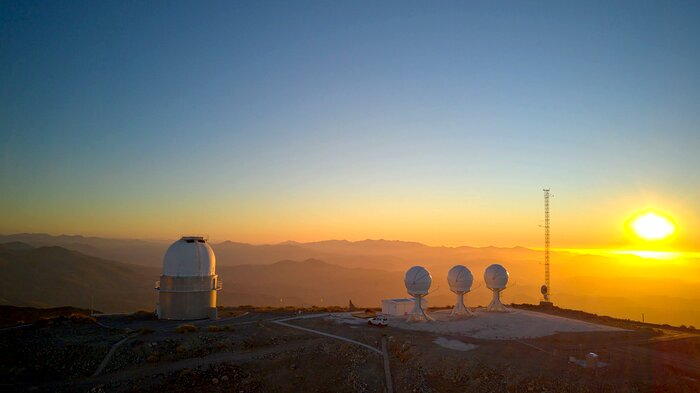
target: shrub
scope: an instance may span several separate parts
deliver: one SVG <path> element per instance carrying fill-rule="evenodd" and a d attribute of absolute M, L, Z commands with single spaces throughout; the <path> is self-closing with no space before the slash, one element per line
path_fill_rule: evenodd
<path fill-rule="evenodd" d="M 197 327 L 191 324 L 182 324 L 184 325 L 180 325 L 174 330 L 178 333 L 184 333 L 195 332 L 197 331 Z"/>
<path fill-rule="evenodd" d="M 91 324 L 96 322 L 96 319 L 87 315 L 76 313 L 74 313 L 69 316 L 69 320 L 73 323 L 82 324 Z"/>
<path fill-rule="evenodd" d="M 230 325 L 212 325 L 208 327 L 207 331 L 210 332 L 222 332 L 227 331 L 231 332 L 236 331 L 234 327 Z"/>

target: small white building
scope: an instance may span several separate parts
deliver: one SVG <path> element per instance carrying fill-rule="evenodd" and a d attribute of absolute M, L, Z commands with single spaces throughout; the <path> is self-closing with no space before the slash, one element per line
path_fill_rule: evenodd
<path fill-rule="evenodd" d="M 404 298 L 398 298 L 394 299 L 383 299 L 381 303 L 382 305 L 382 314 L 388 315 L 401 316 L 405 316 L 411 313 L 414 306 L 414 299 Z M 428 306 L 428 302 L 424 297 L 421 301 L 421 305 L 425 308 L 429 307 Z"/>

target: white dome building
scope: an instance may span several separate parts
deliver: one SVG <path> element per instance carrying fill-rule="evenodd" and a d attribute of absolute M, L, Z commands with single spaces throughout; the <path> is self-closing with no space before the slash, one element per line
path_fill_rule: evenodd
<path fill-rule="evenodd" d="M 206 238 L 201 236 L 185 236 L 171 245 L 166 252 L 163 261 L 163 270 L 160 280 L 156 284 L 156 288 L 159 292 L 159 300 L 157 306 L 157 315 L 159 319 L 180 320 L 209 319 L 216 319 L 217 315 L 216 306 L 216 292 L 222 288 L 215 271 L 216 257 Z"/>

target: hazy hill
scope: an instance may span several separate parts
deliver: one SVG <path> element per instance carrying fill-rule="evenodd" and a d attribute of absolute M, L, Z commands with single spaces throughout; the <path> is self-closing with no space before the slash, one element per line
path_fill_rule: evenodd
<path fill-rule="evenodd" d="M 216 253 L 218 265 L 269 264 L 285 259 L 296 260 L 317 259 L 342 266 L 401 271 L 410 266 L 420 264 L 431 266 L 455 264 L 481 260 L 494 262 L 511 258 L 541 260 L 541 252 L 520 247 L 510 248 L 484 247 L 433 247 L 414 242 L 369 239 L 361 241 L 333 240 L 305 243 L 291 241 L 278 244 L 255 245 L 229 241 L 211 244 Z M 165 242 L 149 241 L 133 239 L 111 239 L 73 235 L 54 236 L 45 234 L 15 234 L 11 235 L 0 235 L 0 243 L 21 242 L 35 247 L 48 246 L 58 246 L 106 259 L 133 264 L 157 267 L 161 267 L 163 255 L 169 244 Z"/>
<path fill-rule="evenodd" d="M 93 307 L 106 312 L 133 311 L 139 309 L 154 309 L 157 297 L 153 285 L 160 275 L 160 268 L 146 267 L 105 260 L 56 246 L 34 248 L 25 243 L 0 244 L 0 304 L 21 306 L 52 307 L 68 305 L 85 308 Z M 316 260 L 297 262 L 287 260 L 268 265 L 245 265 L 221 267 L 217 271 L 225 287 L 219 294 L 220 304 L 237 305 L 244 304 L 267 305 L 345 305 L 350 298 L 357 304 L 375 306 L 382 297 L 401 295 L 403 286 L 401 274 L 375 270 L 345 268 Z"/>
<path fill-rule="evenodd" d="M 0 235 L 0 244 L 11 242 L 21 242 L 35 247 L 58 246 L 101 258 L 133 264 L 149 266 L 161 266 L 163 255 L 169 245 L 167 242 L 149 241 L 134 239 L 117 239 L 94 237 L 89 237 L 78 235 L 60 235 L 56 236 L 45 234 L 27 233 Z"/>
<path fill-rule="evenodd" d="M 220 268 L 219 273 L 224 281 L 224 288 L 220 297 L 229 304 L 245 304 L 251 302 L 246 301 L 248 294 L 263 294 L 269 296 L 273 301 L 272 305 L 346 305 L 351 298 L 355 304 L 362 306 L 379 306 L 379 299 L 390 297 L 405 296 L 402 272 L 390 272 L 373 269 L 347 268 L 312 259 L 300 262 L 287 260 L 268 265 L 240 265 Z"/>
<path fill-rule="evenodd" d="M 332 240 L 311 243 L 286 242 L 272 245 L 255 245 L 231 242 L 213 244 L 217 257 L 217 269 L 225 288 L 219 295 L 221 304 L 289 305 L 314 304 L 345 305 L 350 298 L 358 305 L 378 306 L 380 298 L 406 296 L 402 281 L 403 271 L 413 265 L 420 264 L 430 269 L 434 280 L 430 300 L 431 305 L 446 305 L 454 300 L 446 281 L 447 272 L 454 264 L 466 264 L 475 276 L 474 289 L 468 296 L 469 305 L 487 304 L 491 294 L 483 285 L 483 271 L 490 263 L 502 263 L 510 272 L 509 288 L 502 294 L 506 302 L 539 302 L 539 289 L 543 279 L 542 252 L 525 248 L 471 247 L 432 247 L 412 242 L 377 240 L 357 241 Z M 12 262 L 26 253 L 33 255 L 35 264 L 40 252 L 54 261 L 62 261 L 77 256 L 68 270 L 59 272 L 40 272 L 45 275 L 59 274 L 63 286 L 78 281 L 78 286 L 48 291 L 47 277 L 32 287 L 18 284 L 38 280 L 28 272 L 29 264 L 18 270 L 2 270 L 2 301 L 7 304 L 30 305 L 68 305 L 89 307 L 88 294 L 105 293 L 108 306 L 101 306 L 95 294 L 95 307 L 107 311 L 134 304 L 152 308 L 156 298 L 151 284 L 158 278 L 166 243 L 65 236 L 23 234 L 0 237 L 14 242 L 3 246 L 5 254 L 14 252 Z M 626 318 L 641 319 L 642 312 L 650 322 L 700 325 L 700 282 L 687 280 L 700 275 L 700 259 L 685 258 L 669 261 L 645 259 L 635 256 L 605 256 L 553 251 L 552 280 L 554 299 L 559 306 Z M 18 238 L 32 239 L 32 245 L 55 242 L 68 244 L 61 251 L 50 247 L 41 252 L 25 244 L 16 242 Z M 47 303 L 47 295 L 60 290 L 64 295 L 55 298 L 72 302 Z M 112 293 L 110 285 L 115 282 L 114 289 L 133 288 L 139 295 Z M 152 255 L 149 268 L 126 263 L 130 261 L 148 261 L 147 252 Z M 109 282 L 91 287 L 85 282 L 95 282 L 111 274 Z M 113 259 L 122 263 L 106 261 L 105 255 L 121 256 Z M 87 281 L 64 277 L 72 271 L 74 277 L 85 277 Z M 82 247 L 86 252 L 70 254 L 66 252 Z M 105 267 L 106 263 L 117 271 L 114 275 Z M 56 270 L 54 265 L 41 267 Z M 94 262 L 82 265 L 78 261 Z"/>
<path fill-rule="evenodd" d="M 254 245 L 229 241 L 211 244 L 216 254 L 218 266 L 231 265 L 254 264 L 269 264 L 286 259 L 295 260 L 303 260 L 317 258 L 323 256 L 313 250 L 307 249 L 297 244 Z"/>
<path fill-rule="evenodd" d="M 35 248 L 25 244 L 11 243 L 0 245 L 0 303 L 9 305 L 46 307 L 71 306 L 86 308 L 94 307 L 104 311 L 133 310 L 152 304 L 155 298 L 152 284 L 158 279 L 159 269 L 126 264 L 105 260 L 56 246 Z"/>

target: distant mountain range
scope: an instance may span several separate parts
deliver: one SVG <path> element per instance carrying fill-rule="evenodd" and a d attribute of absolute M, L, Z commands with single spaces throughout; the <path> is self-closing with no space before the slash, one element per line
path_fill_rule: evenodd
<path fill-rule="evenodd" d="M 289 241 L 277 244 L 254 245 L 229 241 L 211 244 L 216 253 L 218 266 L 225 266 L 247 264 L 268 264 L 287 259 L 294 260 L 318 259 L 330 263 L 351 267 L 377 268 L 384 270 L 403 270 L 407 267 L 417 263 L 428 264 L 447 264 L 462 260 L 486 259 L 495 260 L 504 257 L 541 259 L 541 252 L 521 247 L 508 248 L 486 247 L 432 247 L 420 243 L 389 240 L 368 240 L 361 241 L 333 240 L 304 243 Z M 0 235 L 0 243 L 21 242 L 35 247 L 50 246 L 58 246 L 101 258 L 132 264 L 156 267 L 161 267 L 163 254 L 170 244 L 166 242 L 126 239 L 111 239 L 73 235 L 24 234 Z"/>
<path fill-rule="evenodd" d="M 159 273 L 159 269 L 121 263 L 90 256 L 58 246 L 47 246 L 35 248 L 25 243 L 12 242 L 0 245 L 0 303 L 9 305 L 43 307 L 64 306 L 68 305 L 85 308 L 95 307 L 104 311 L 117 310 L 135 310 L 155 302 L 153 284 Z"/>
<path fill-rule="evenodd" d="M 490 299 L 490 293 L 483 285 L 482 272 L 490 263 L 502 263 L 510 272 L 509 287 L 503 294 L 504 302 L 535 303 L 540 300 L 539 289 L 543 277 L 542 252 L 525 248 L 471 247 L 433 247 L 413 242 L 378 240 L 357 241 L 331 240 L 311 243 L 287 242 L 269 245 L 255 245 L 228 241 L 212 244 L 217 256 L 217 271 L 225 287 L 219 294 L 219 305 L 346 305 L 351 298 L 358 306 L 378 306 L 381 298 L 406 297 L 402 273 L 410 266 L 418 264 L 428 267 L 433 277 L 432 293 L 428 298 L 431 305 L 448 305 L 454 298 L 445 279 L 448 270 L 455 264 L 466 264 L 474 275 L 474 288 L 467 298 L 468 305 L 485 305 Z M 162 257 L 169 244 L 165 242 L 37 234 L 0 235 L 0 304 L 24 306 L 70 306 L 99 309 L 108 312 L 154 309 L 157 296 L 152 284 L 160 277 Z M 555 301 L 561 306 L 625 318 L 640 319 L 643 312 L 650 322 L 700 325 L 700 282 L 687 279 L 700 276 L 700 260 L 666 261 L 651 261 L 629 256 L 618 258 L 562 252 L 553 252 L 552 281 Z"/>
<path fill-rule="evenodd" d="M 21 242 L 35 247 L 58 246 L 92 256 L 132 264 L 156 267 L 160 267 L 164 253 L 169 244 L 165 242 L 139 240 L 135 239 L 113 239 L 94 237 L 87 237 L 79 235 L 61 235 L 55 236 L 47 234 L 29 233 L 19 233 L 21 234 L 0 235 L 0 244 L 11 242 Z"/>
<path fill-rule="evenodd" d="M 39 307 L 54 307 L 68 305 L 77 307 L 98 309 L 107 312 L 123 312 L 155 308 L 157 293 L 153 287 L 160 274 L 160 268 L 141 266 L 106 260 L 56 246 L 33 247 L 21 242 L 0 243 L 0 304 Z M 267 265 L 243 265 L 218 267 L 217 272 L 225 287 L 219 294 L 219 304 L 238 305 L 247 304 L 281 306 L 324 305 L 345 305 L 351 298 L 356 304 L 375 305 L 376 299 L 401 294 L 403 286 L 401 273 L 343 267 L 326 263 L 322 261 L 310 259 L 300 262 L 286 260 Z"/>

